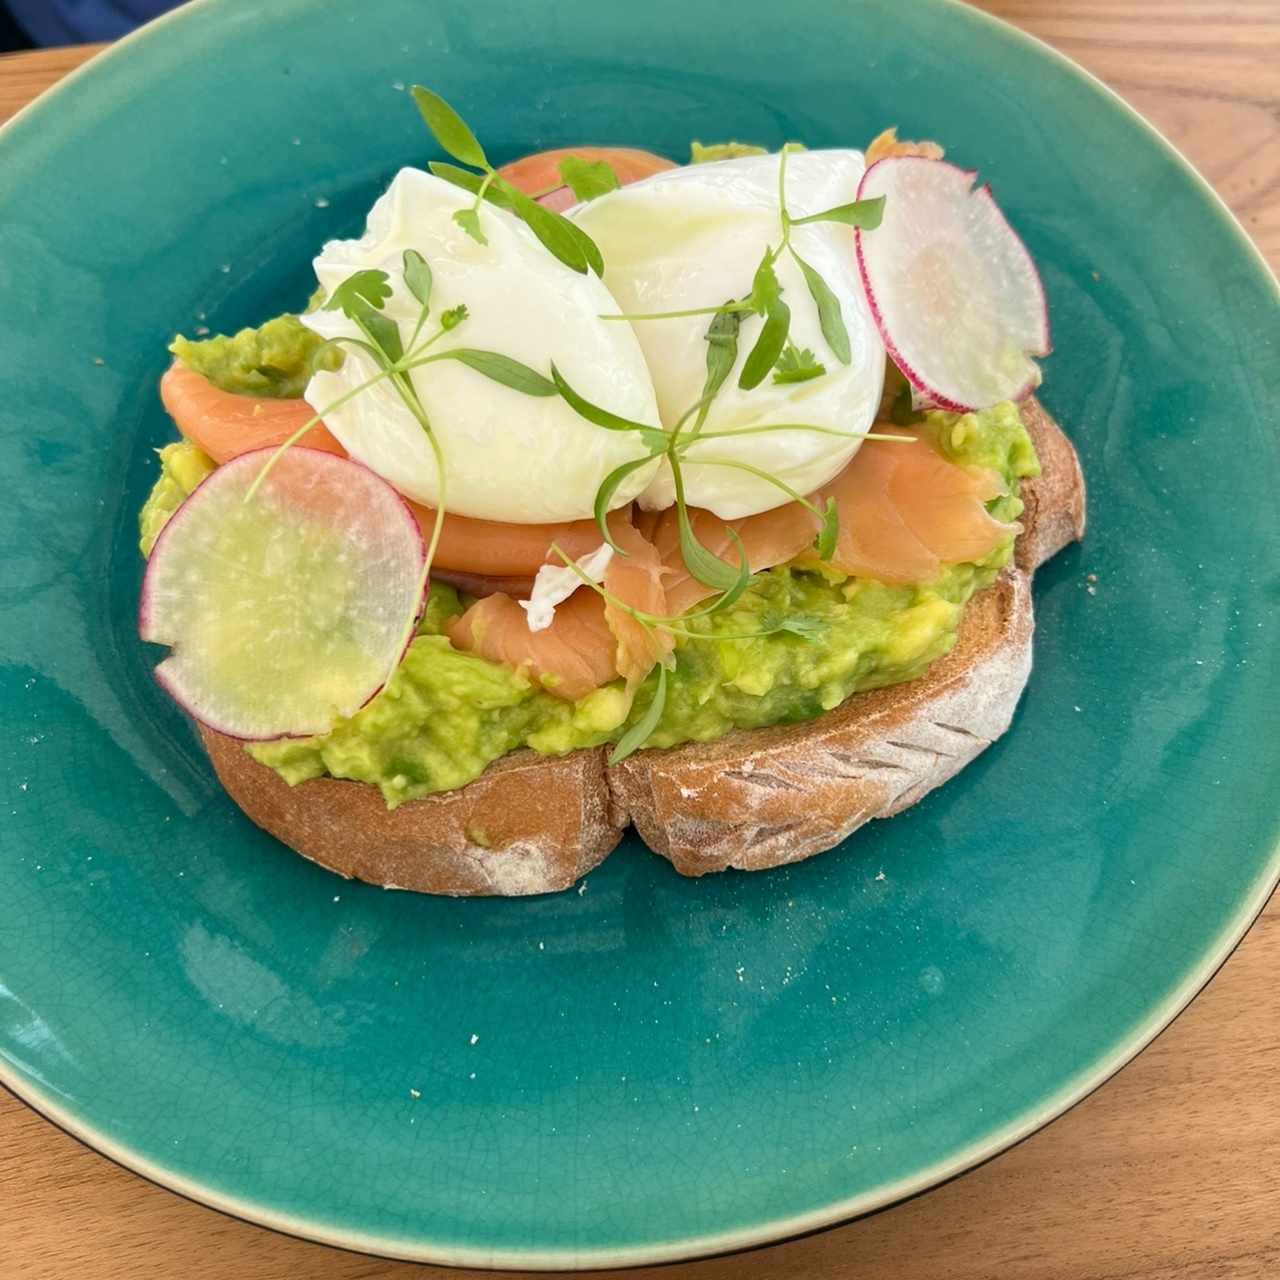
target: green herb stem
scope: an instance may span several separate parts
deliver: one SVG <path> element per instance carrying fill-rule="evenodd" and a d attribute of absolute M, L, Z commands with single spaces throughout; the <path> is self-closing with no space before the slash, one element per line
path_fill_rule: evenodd
<path fill-rule="evenodd" d="M 808 499 L 774 475 L 750 464 L 736 460 L 709 458 L 700 458 L 692 460 L 697 465 L 717 466 L 741 471 L 769 483 L 821 519 L 825 514 Z"/>
<path fill-rule="evenodd" d="M 857 439 L 909 443 L 916 443 L 916 437 L 872 432 L 849 432 L 803 423 L 780 423 L 753 427 L 739 428 L 705 433 L 697 438 L 703 441 L 725 438 L 795 430 L 853 440 Z M 690 460 L 694 462 L 703 461 L 695 458 Z M 692 437 L 688 444 L 694 443 Z"/>
<path fill-rule="evenodd" d="M 619 313 L 600 314 L 597 318 L 607 321 L 652 321 L 676 318 L 683 318 L 739 312 L 750 312 L 756 308 L 748 301 L 744 300 L 713 307 L 705 307 L 657 313 Z"/>

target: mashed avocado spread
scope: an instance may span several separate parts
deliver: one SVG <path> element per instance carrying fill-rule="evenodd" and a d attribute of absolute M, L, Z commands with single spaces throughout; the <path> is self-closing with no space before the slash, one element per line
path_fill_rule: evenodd
<path fill-rule="evenodd" d="M 168 349 L 186 365 L 224 391 L 264 398 L 300 398 L 312 373 L 312 360 L 324 340 L 304 326 L 296 315 L 286 313 L 256 328 L 245 328 L 232 335 L 219 335 L 195 341 L 177 334 Z M 331 349 L 322 360 L 322 367 L 335 368 L 341 359 L 340 353 Z"/>
<path fill-rule="evenodd" d="M 664 746 L 719 737 L 731 729 L 810 719 L 836 706 L 852 693 L 915 678 L 954 644 L 965 602 L 992 581 L 1013 550 L 1011 538 L 981 562 L 948 565 L 933 582 L 903 586 L 784 566 L 759 574 L 733 608 L 688 622 L 698 639 L 678 638 L 663 713 L 649 745 Z M 377 785 L 391 808 L 424 794 L 455 788 L 477 777 L 492 761 L 522 745 L 553 755 L 614 740 L 644 713 L 653 696 L 657 673 L 651 673 L 630 706 L 620 680 L 572 703 L 547 693 L 517 671 L 453 649 L 441 628 L 463 606 L 454 590 L 434 583 L 418 634 L 388 686 L 362 710 L 318 738 L 250 744 L 249 753 L 293 784 L 326 774 Z M 1017 481 L 1039 473 L 1039 463 L 1015 406 L 1007 403 L 968 416 L 930 412 L 922 425 L 936 447 L 957 463 L 990 467 L 1001 475 L 1009 492 L 987 505 L 1000 520 L 1011 521 L 1022 511 Z M 213 464 L 190 443 L 175 443 L 160 451 L 162 474 L 139 518 L 144 555 L 171 513 Z M 747 640 L 726 638 L 759 629 L 764 615 L 804 615 L 822 623 L 811 637 L 781 632 Z"/>

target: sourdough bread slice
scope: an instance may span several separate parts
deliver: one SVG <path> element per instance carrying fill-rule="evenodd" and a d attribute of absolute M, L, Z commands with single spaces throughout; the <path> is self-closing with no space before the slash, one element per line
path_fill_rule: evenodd
<path fill-rule="evenodd" d="M 696 876 L 729 868 L 759 870 L 794 862 L 831 848 L 868 820 L 898 813 L 953 776 L 1007 729 L 1031 669 L 1033 621 L 1031 578 L 1038 566 L 1085 531 L 1084 481 L 1073 447 L 1034 398 L 1024 406 L 1023 417 L 1041 460 L 1042 475 L 1022 485 L 1025 513 L 1013 560 L 993 585 L 969 601 L 954 647 L 918 680 L 856 695 L 814 721 L 731 733 L 716 741 L 639 752 L 607 771 L 615 801 L 651 849 L 668 858 L 682 874 Z"/>
<path fill-rule="evenodd" d="M 715 742 L 640 752 L 611 768 L 600 748 L 556 758 L 521 750 L 499 761 L 463 789 L 413 800 L 390 812 L 376 787 L 325 777 L 290 787 L 274 771 L 254 761 L 239 742 L 202 727 L 198 730 L 223 786 L 249 818 L 298 852 L 337 873 L 385 886 L 448 895 L 523 895 L 563 890 L 606 858 L 630 821 L 649 846 L 688 876 L 734 867 L 755 870 L 793 862 L 829 848 L 868 820 L 899 812 L 951 777 L 1007 728 L 1030 670 L 1033 623 L 1030 584 L 1034 568 L 1084 532 L 1085 487 L 1074 449 L 1034 398 L 1023 407 L 1044 473 L 1021 487 L 1026 509 L 1014 559 L 993 586 L 975 596 L 967 607 L 955 647 L 919 680 L 854 696 L 816 721 L 726 735 Z"/>

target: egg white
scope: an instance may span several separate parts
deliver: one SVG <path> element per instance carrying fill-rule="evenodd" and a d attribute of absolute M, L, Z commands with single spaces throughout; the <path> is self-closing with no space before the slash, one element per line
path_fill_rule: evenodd
<path fill-rule="evenodd" d="M 717 162 L 666 171 L 578 207 L 569 214 L 594 238 L 605 258 L 605 282 L 625 314 L 660 312 L 715 305 L 747 295 L 765 249 L 780 242 L 777 154 Z M 742 320 L 737 363 L 712 405 L 703 432 L 798 422 L 854 434 L 869 429 L 882 393 L 885 353 L 860 284 L 851 227 L 819 222 L 792 229 L 792 242 L 803 260 L 820 273 L 839 301 L 852 348 L 851 364 L 842 366 L 823 338 L 815 305 L 800 270 L 786 253 L 774 266 L 791 313 L 790 339 L 799 347 L 811 349 L 828 370 L 824 376 L 800 384 L 774 384 L 770 376 L 751 392 L 738 389 L 737 378 L 764 321 L 753 315 Z M 743 462 L 774 475 L 801 494 L 813 491 L 844 468 L 861 441 L 796 430 L 697 443 L 683 457 L 687 501 L 728 519 L 772 509 L 789 499 L 774 485 L 746 473 L 709 464 L 711 457 Z M 651 374 L 663 425 L 669 431 L 701 394 L 705 376 L 707 316 L 633 322 Z M 853 201 L 865 166 L 862 154 L 854 149 L 790 153 L 786 171 L 786 203 L 794 218 Z M 640 498 L 641 506 L 658 510 L 675 502 L 671 472 L 665 463 Z"/>
<path fill-rule="evenodd" d="M 601 280 L 564 267 L 514 215 L 486 203 L 479 212 L 487 246 L 474 241 L 451 218 L 473 201 L 467 193 L 418 169 L 402 169 L 371 210 L 361 239 L 328 242 L 313 263 L 318 281 L 329 294 L 355 271 L 373 267 L 387 272 L 394 290 L 383 313 L 398 323 L 404 344 L 409 344 L 420 306 L 403 284 L 403 252 L 412 247 L 425 257 L 434 275 L 428 335 L 444 311 L 465 302 L 469 318 L 432 347 L 432 353 L 462 346 L 495 351 L 548 375 L 553 360 L 580 394 L 632 420 L 658 426 L 654 389 L 642 352 L 629 324 L 599 319 L 618 308 Z M 412 382 L 440 442 L 445 460 L 447 510 L 470 517 L 517 523 L 557 522 L 591 517 L 595 494 L 608 472 L 645 452 L 633 434 L 600 429 L 577 416 L 561 397 L 529 397 L 454 361 L 445 361 L 413 370 Z M 408 496 L 433 507 L 439 503 L 440 486 L 433 454 L 421 428 L 385 379 L 336 409 L 332 403 L 378 371 L 370 356 L 349 348 L 341 370 L 315 374 L 304 395 L 348 452 Z M 323 337 L 359 336 L 358 328 L 339 311 L 319 310 L 303 316 L 303 323 Z M 657 462 L 634 473 L 616 492 L 613 505 L 622 506 L 637 496 L 656 472 Z"/>

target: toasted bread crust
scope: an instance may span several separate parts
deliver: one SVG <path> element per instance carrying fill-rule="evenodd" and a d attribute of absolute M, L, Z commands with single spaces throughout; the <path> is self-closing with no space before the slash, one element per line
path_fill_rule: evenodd
<path fill-rule="evenodd" d="M 1041 464 L 1041 475 L 1022 483 L 1020 495 L 1026 508 L 1021 519 L 1024 530 L 1015 543 L 1015 565 L 1029 575 L 1072 542 L 1083 538 L 1086 530 L 1086 487 L 1078 456 L 1070 441 L 1035 397 L 1029 397 L 1020 407 L 1024 423 L 1035 447 Z"/>
<path fill-rule="evenodd" d="M 222 784 L 249 818 L 299 853 L 341 875 L 388 887 L 435 894 L 520 896 L 564 889 L 599 864 L 618 843 L 627 820 L 611 807 L 602 749 L 581 750 L 556 759 L 523 749 L 494 763 L 480 778 L 457 790 L 431 795 L 389 810 L 375 786 L 323 777 L 291 787 L 275 771 L 254 761 L 241 743 L 199 725 L 200 735 Z"/>
<path fill-rule="evenodd" d="M 951 777 L 1007 728 L 1030 670 L 1033 621 L 1030 584 L 1034 568 L 1084 532 L 1085 490 L 1074 448 L 1034 398 L 1023 407 L 1044 473 L 1021 488 L 1026 508 L 1013 562 L 992 586 L 969 601 L 955 647 L 918 680 L 853 696 L 814 722 L 730 733 L 717 741 L 639 753 L 611 768 L 599 748 L 555 758 L 524 751 L 505 757 L 466 787 L 412 801 L 390 812 L 373 786 L 324 777 L 292 787 L 246 753 L 241 742 L 199 728 L 222 785 L 252 820 L 301 854 L 340 874 L 391 887 L 451 895 L 524 895 L 563 890 L 606 858 L 630 821 L 649 846 L 688 876 L 734 867 L 755 870 L 797 861 L 829 848 L 867 821 L 899 812 Z"/>

